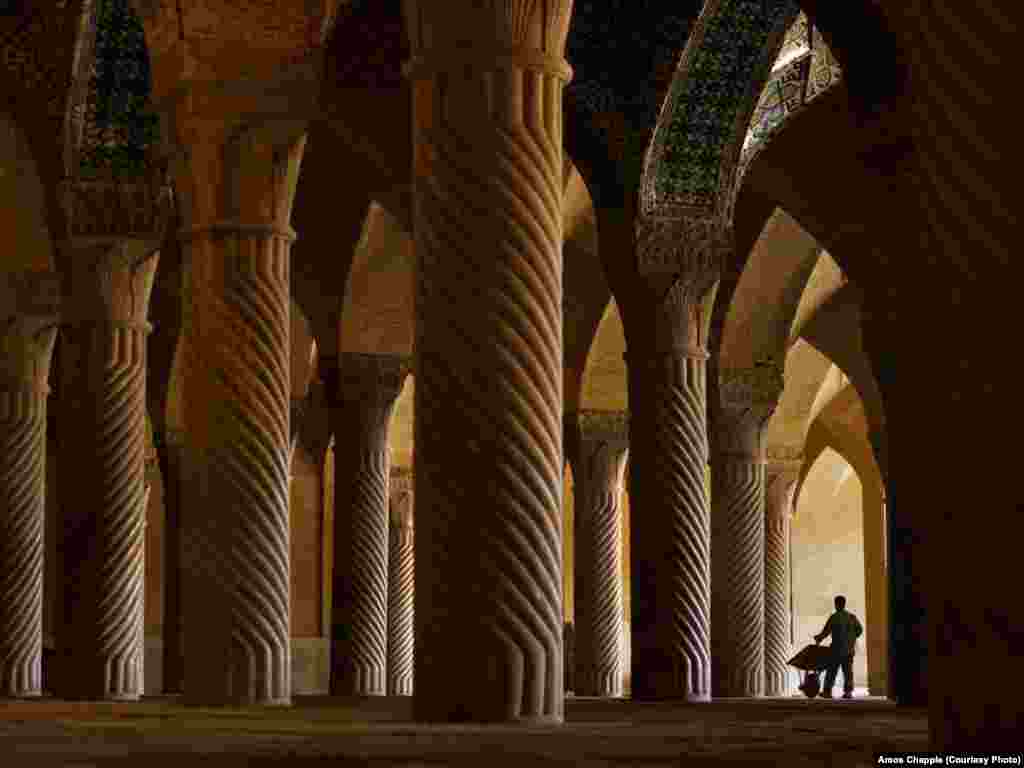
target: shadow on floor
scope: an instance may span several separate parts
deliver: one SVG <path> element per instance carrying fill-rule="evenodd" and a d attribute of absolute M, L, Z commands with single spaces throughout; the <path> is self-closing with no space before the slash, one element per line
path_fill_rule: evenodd
<path fill-rule="evenodd" d="M 433 767 L 576 766 L 700 766 L 812 765 L 849 766 L 872 765 L 875 750 L 926 750 L 927 722 L 925 711 L 900 709 L 883 699 L 821 701 L 804 699 L 722 700 L 704 704 L 652 703 L 574 698 L 566 700 L 567 724 L 556 728 L 456 725 L 432 726 L 410 722 L 410 699 L 397 697 L 349 698 L 297 697 L 291 709 L 206 709 L 185 707 L 172 697 L 149 697 L 138 703 L 88 703 L 46 700 L 0 703 L 0 765 L 4 768 L 85 768 L 211 766 L 229 768 L 273 766 Z"/>

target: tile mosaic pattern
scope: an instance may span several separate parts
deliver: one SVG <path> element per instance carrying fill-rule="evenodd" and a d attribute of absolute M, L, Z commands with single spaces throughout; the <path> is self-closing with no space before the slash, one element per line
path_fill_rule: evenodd
<path fill-rule="evenodd" d="M 94 7 L 95 56 L 91 66 L 83 68 L 79 76 L 89 78 L 84 100 L 77 108 L 84 110 L 84 127 L 79 148 L 79 173 L 86 177 L 114 173 L 118 175 L 134 175 L 142 173 L 148 168 L 150 148 L 157 146 L 159 139 L 159 117 L 146 109 L 151 88 L 150 65 L 142 25 L 127 0 L 96 0 Z"/>
<path fill-rule="evenodd" d="M 739 160 L 733 174 L 730 193 L 723 211 L 724 221 L 732 222 L 735 202 L 745 174 L 758 154 L 782 128 L 788 119 L 826 91 L 838 84 L 843 75 L 838 61 L 829 49 L 818 31 L 809 25 L 805 16 L 801 13 L 796 23 L 791 27 L 768 82 L 762 92 L 746 133 Z"/>

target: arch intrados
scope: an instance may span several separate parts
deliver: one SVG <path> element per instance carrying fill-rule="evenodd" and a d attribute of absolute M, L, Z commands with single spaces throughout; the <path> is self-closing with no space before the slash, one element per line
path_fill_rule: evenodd
<path fill-rule="evenodd" d="M 359 240 L 353 250 L 351 265 L 343 282 L 344 294 L 340 301 L 339 324 L 339 351 L 411 355 L 414 333 L 413 293 L 415 268 L 412 239 L 397 220 L 377 202 L 370 205 Z"/>
<path fill-rule="evenodd" d="M 798 339 L 788 350 L 785 365 L 785 386 L 779 402 L 768 422 L 765 435 L 765 442 L 769 455 L 773 450 L 788 455 L 797 455 L 802 451 L 812 408 L 824 386 L 830 370 L 834 367 L 831 361 L 812 346 Z"/>
<path fill-rule="evenodd" d="M 806 480 L 810 477 L 815 468 L 827 455 L 830 451 L 843 460 L 852 473 L 857 476 L 863 487 L 863 481 L 861 473 L 855 465 L 845 453 L 844 448 L 831 443 L 826 442 L 818 446 L 813 457 L 806 461 L 801 468 L 801 475 L 794 493 L 792 505 L 793 513 L 793 519 L 795 519 L 799 505 L 800 497 L 806 484 Z M 836 489 L 849 479 L 848 474 L 837 481 Z"/>
<path fill-rule="evenodd" d="M 858 473 L 862 481 L 870 479 L 881 485 L 881 476 L 874 457 L 873 449 L 867 437 L 867 421 L 863 405 L 853 386 L 846 386 L 812 422 L 808 431 L 806 459 L 801 469 L 796 491 L 801 489 L 810 466 L 819 453 L 823 444 L 837 443 L 842 446 L 844 455 Z M 859 407 L 861 417 L 858 421 L 864 428 L 863 432 L 851 426 L 847 417 L 851 409 Z"/>
<path fill-rule="evenodd" d="M 846 283 L 825 300 L 802 326 L 801 338 L 837 364 L 856 389 L 864 404 L 871 428 L 877 430 L 883 429 L 886 419 L 883 400 L 873 368 L 864 348 L 861 311 L 862 293 L 854 283 Z"/>
<path fill-rule="evenodd" d="M 780 360 L 786 355 L 791 327 L 811 276 L 820 258 L 821 250 L 816 240 L 782 209 L 777 208 L 764 223 L 760 236 L 746 257 L 738 261 L 742 271 L 737 281 L 724 280 L 720 282 L 715 311 L 724 315 L 717 353 L 720 369 L 747 369 L 766 359 Z"/>
<path fill-rule="evenodd" d="M 791 344 L 802 335 L 802 330 L 822 306 L 832 299 L 836 294 L 848 284 L 848 280 L 828 251 L 822 249 L 819 257 L 809 277 L 793 318 L 789 331 L 789 343 Z"/>
<path fill-rule="evenodd" d="M 581 379 L 579 407 L 613 410 L 628 410 L 628 383 L 625 356 L 625 336 L 620 313 L 613 297 L 609 297 L 589 345 Z M 605 383 L 598 391 L 597 376 Z"/>

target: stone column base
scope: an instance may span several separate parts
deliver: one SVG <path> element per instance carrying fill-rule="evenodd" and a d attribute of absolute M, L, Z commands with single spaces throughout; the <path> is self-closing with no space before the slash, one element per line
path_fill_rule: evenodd
<path fill-rule="evenodd" d="M 292 672 L 292 693 L 302 695 L 326 695 L 328 691 L 329 669 L 329 639 L 320 637 L 292 638 L 291 668 Z M 157 635 L 149 635 L 145 637 L 144 686 L 144 696 L 163 695 L 163 638 Z"/>
<path fill-rule="evenodd" d="M 328 638 L 316 637 L 293 637 L 291 645 L 292 693 L 302 695 L 327 695 L 329 688 L 330 666 L 330 643 Z"/>

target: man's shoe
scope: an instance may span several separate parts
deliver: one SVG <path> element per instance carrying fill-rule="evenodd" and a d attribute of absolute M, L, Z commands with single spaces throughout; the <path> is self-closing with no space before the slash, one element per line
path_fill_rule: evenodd
<path fill-rule="evenodd" d="M 832 699 L 833 695 L 831 691 L 823 691 L 820 695 L 821 698 Z"/>
<path fill-rule="evenodd" d="M 845 699 L 851 699 L 854 697 L 853 696 L 852 692 L 844 692 L 843 697 Z"/>

